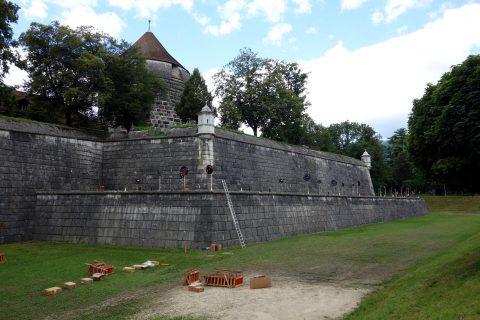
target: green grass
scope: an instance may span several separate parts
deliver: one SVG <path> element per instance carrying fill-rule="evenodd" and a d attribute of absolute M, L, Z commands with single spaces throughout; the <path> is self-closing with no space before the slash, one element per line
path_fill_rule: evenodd
<path fill-rule="evenodd" d="M 198 125 L 195 123 L 180 123 L 178 124 L 172 124 L 167 127 L 171 129 L 178 128 L 196 128 Z"/>
<path fill-rule="evenodd" d="M 480 319 L 480 233 L 476 233 L 438 256 L 418 264 L 406 270 L 387 284 L 385 288 L 370 295 L 354 313 L 346 319 Z"/>
<path fill-rule="evenodd" d="M 4 115 L 0 115 L 0 119 L 11 121 L 27 123 L 45 125 L 55 128 L 57 128 L 69 130 L 74 130 L 74 128 L 68 126 L 63 124 L 45 122 L 37 121 L 31 119 L 25 118 L 8 116 Z"/>
<path fill-rule="evenodd" d="M 431 257 L 420 260 L 412 266 L 400 272 L 391 280 L 386 282 L 384 288 L 369 295 L 353 313 L 345 318 L 349 320 L 360 319 L 480 319 L 480 229 L 478 229 L 473 234 L 467 233 L 463 235 L 461 241 L 455 243 Z M 426 197 L 427 205 L 432 212 L 454 211 L 457 216 L 463 217 L 459 214 L 480 214 L 480 197 L 442 197 Z M 435 213 L 431 216 L 444 217 L 448 215 Z M 458 227 L 451 225 L 452 229 Z"/>
<path fill-rule="evenodd" d="M 34 319 L 46 317 L 68 319 L 127 319 L 147 305 L 151 294 L 157 294 L 181 283 L 183 272 L 192 267 L 198 268 L 203 273 L 219 269 L 229 269 L 296 277 L 312 282 L 332 282 L 349 286 L 386 287 L 368 296 L 357 311 L 348 317 L 352 319 L 376 319 L 427 318 L 450 319 L 464 315 L 465 319 L 480 318 L 478 305 L 480 288 L 479 272 L 480 248 L 480 214 L 460 213 L 436 213 L 426 216 L 406 219 L 336 231 L 287 238 L 281 240 L 249 245 L 246 249 L 228 248 L 233 254 L 227 255 L 205 251 L 193 250 L 186 254 L 182 250 L 36 242 L 0 245 L 0 252 L 7 253 L 7 262 L 0 265 L 0 297 L 2 313 L 9 319 Z M 86 275 L 87 267 L 85 263 L 96 259 L 105 261 L 117 267 L 117 271 L 104 281 L 80 287 L 57 296 L 47 297 L 41 294 L 44 288 L 61 285 L 65 281 L 77 281 Z M 158 267 L 131 274 L 121 273 L 121 267 L 153 259 L 172 263 L 171 267 Z M 156 320 L 199 320 L 203 318 L 180 317 L 176 318 L 160 317 Z M 429 205 L 435 200 L 426 199 Z"/>
<path fill-rule="evenodd" d="M 136 126 L 132 128 L 131 131 L 154 131 L 158 129 L 159 128 L 148 126 Z"/>

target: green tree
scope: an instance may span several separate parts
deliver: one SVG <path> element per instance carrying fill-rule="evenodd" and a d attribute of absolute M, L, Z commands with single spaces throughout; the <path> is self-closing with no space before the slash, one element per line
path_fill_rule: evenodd
<path fill-rule="evenodd" d="M 372 166 L 370 171 L 373 185 L 375 189 L 385 184 L 386 180 L 386 169 L 384 157 L 384 152 L 385 152 L 381 137 L 373 128 L 365 124 L 361 124 L 354 122 L 345 121 L 345 122 L 330 125 L 327 129 L 329 132 L 335 147 L 334 152 L 349 156 L 354 158 L 359 159 L 365 150 L 370 154 L 372 161 Z"/>
<path fill-rule="evenodd" d="M 16 100 L 14 94 L 14 88 L 4 85 L 0 83 L 0 109 L 1 109 L 5 110 L 8 114 L 13 115 L 14 110 L 17 105 Z"/>
<path fill-rule="evenodd" d="M 164 94 L 165 88 L 163 83 L 160 78 L 146 68 L 145 59 L 138 49 L 125 42 L 114 43 L 115 51 L 104 55 L 105 64 L 105 75 L 109 80 L 111 87 L 110 94 L 104 97 L 99 103 L 99 115 L 102 121 L 111 126 L 123 126 L 129 132 L 133 125 L 144 125 L 149 118 L 152 104 L 158 94 Z"/>
<path fill-rule="evenodd" d="M 400 189 L 404 186 L 414 187 L 413 186 L 418 187 L 418 183 L 414 183 L 415 178 L 413 165 L 408 154 L 407 143 L 408 131 L 404 128 L 400 128 L 394 132 L 394 134 L 389 138 L 385 156 L 388 169 L 389 180 L 389 184 L 395 188 Z"/>
<path fill-rule="evenodd" d="M 14 50 L 17 44 L 13 39 L 13 31 L 10 25 L 17 22 L 18 18 L 18 14 L 19 6 L 9 1 L 0 0 L 0 83 L 4 84 L 3 83 L 3 77 L 9 72 L 9 63 L 16 63 L 18 60 L 17 54 Z"/>
<path fill-rule="evenodd" d="M 234 103 L 231 99 L 225 98 L 220 103 L 219 109 L 221 110 L 220 117 L 220 127 L 236 130 L 240 129 L 241 123 L 241 115 L 238 109 Z"/>
<path fill-rule="evenodd" d="M 433 186 L 438 185 L 446 186 L 447 190 L 476 192 L 480 192 L 480 55 L 471 55 L 461 64 L 452 67 L 451 71 L 444 74 L 436 85 L 428 84 L 422 98 L 414 100 L 412 112 L 409 118 L 409 128 L 408 147 L 411 158 L 415 165 Z"/>
<path fill-rule="evenodd" d="M 261 130 L 263 136 L 282 141 L 294 143 L 301 128 L 303 115 L 308 104 L 305 97 L 305 88 L 307 77 L 295 63 L 289 63 L 268 59 L 259 58 L 257 54 L 249 49 L 245 48 L 240 50 L 240 54 L 230 62 L 219 72 L 214 77 L 216 89 L 215 93 L 220 99 L 221 124 L 238 125 L 238 119 L 252 129 L 256 137 Z M 234 119 L 228 119 L 231 115 Z"/>
<path fill-rule="evenodd" d="M 13 38 L 13 31 L 11 27 L 11 23 L 16 23 L 18 19 L 18 14 L 19 6 L 9 1 L 0 0 L 0 107 L 11 114 L 16 106 L 16 102 L 14 94 L 14 88 L 8 86 L 3 83 L 4 76 L 9 72 L 9 65 L 18 63 L 18 56 L 15 50 L 14 50 L 17 45 L 16 41 Z"/>
<path fill-rule="evenodd" d="M 212 96 L 208 90 L 205 81 L 197 68 L 195 68 L 190 78 L 186 81 L 184 90 L 179 103 L 176 105 L 175 110 L 177 114 L 183 122 L 192 121 L 197 121 L 197 115 L 206 104 L 213 110 L 212 102 L 213 100 Z"/>
<path fill-rule="evenodd" d="M 332 138 L 328 129 L 320 124 L 315 123 L 315 122 L 309 115 L 305 113 L 302 118 L 301 129 L 298 133 L 298 143 L 296 144 L 306 145 L 313 149 L 330 152 L 335 152 L 336 150 Z"/>
<path fill-rule="evenodd" d="M 36 95 L 49 103 L 53 108 L 63 110 L 67 125 L 72 125 L 72 115 L 78 113 L 86 115 L 92 111 L 92 107 L 98 104 L 105 96 L 110 94 L 110 84 L 105 76 L 105 63 L 100 55 L 105 49 L 105 44 L 109 41 L 108 37 L 102 34 L 93 32 L 91 28 L 83 27 L 73 30 L 54 21 L 49 26 L 33 22 L 27 31 L 21 34 L 19 40 L 27 51 L 26 69 L 30 77 L 26 85 L 32 95 Z"/>
<path fill-rule="evenodd" d="M 151 106 L 157 93 L 161 92 L 160 80 L 146 68 L 144 59 L 139 51 L 124 41 L 119 41 L 107 35 L 93 31 L 92 27 L 81 27 L 74 30 L 53 21 L 49 26 L 33 22 L 29 29 L 20 35 L 20 42 L 27 50 L 27 70 L 30 76 L 27 86 L 33 97 L 32 111 L 38 117 L 51 116 L 60 109 L 64 114 L 67 125 L 72 125 L 72 115 L 95 117 L 95 109 L 98 108 L 100 119 L 105 123 L 113 126 L 122 125 L 129 131 L 132 125 L 143 124 L 149 115 Z"/>

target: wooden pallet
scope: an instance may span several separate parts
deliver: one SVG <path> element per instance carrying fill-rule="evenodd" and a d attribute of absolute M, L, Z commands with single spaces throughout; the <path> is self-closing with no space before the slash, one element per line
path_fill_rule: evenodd
<path fill-rule="evenodd" d="M 92 275 L 96 273 L 101 273 L 105 275 L 106 275 L 110 274 L 114 272 L 114 268 L 113 266 L 103 262 L 99 261 L 95 261 L 86 265 L 90 266 L 89 267 L 88 272 L 91 276 Z"/>
<path fill-rule="evenodd" d="M 199 270 L 195 269 L 190 269 L 184 273 L 184 285 L 189 285 L 195 282 L 200 280 L 200 275 Z"/>
<path fill-rule="evenodd" d="M 215 273 L 210 273 L 205 276 L 205 285 L 210 286 L 226 287 L 233 288 L 243 285 L 243 274 L 238 272 L 219 272 Z"/>

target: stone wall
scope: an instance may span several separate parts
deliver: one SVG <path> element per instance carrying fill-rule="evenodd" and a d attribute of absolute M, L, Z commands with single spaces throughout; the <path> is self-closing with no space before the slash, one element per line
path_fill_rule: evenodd
<path fill-rule="evenodd" d="M 167 247 L 195 247 L 216 242 L 229 246 L 239 244 L 224 194 L 220 192 L 208 192 L 188 191 L 177 192 L 51 193 L 38 194 L 35 219 L 34 239 L 38 240 Z M 427 214 L 424 200 L 409 198 L 392 198 L 325 196 L 297 194 L 234 192 L 231 195 L 242 232 L 247 243 L 272 240 L 288 236 L 332 230 L 365 224 Z"/>
<path fill-rule="evenodd" d="M 184 181 L 179 176 L 179 169 L 183 166 L 188 167 L 190 171 L 185 180 L 185 187 L 190 189 L 197 188 L 197 181 L 194 168 L 198 165 L 198 153 L 197 138 L 193 136 L 179 136 L 155 139 L 145 139 L 110 142 L 104 143 L 103 157 L 102 180 L 107 190 L 179 190 L 184 188 Z"/>
<path fill-rule="evenodd" d="M 165 137 L 101 141 L 73 130 L 64 130 L 45 125 L 27 124 L 0 120 L 0 243 L 28 240 L 33 236 L 37 239 L 102 243 L 135 244 L 176 247 L 203 244 L 216 240 L 230 245 L 236 242 L 222 190 L 221 179 L 225 179 L 231 191 L 247 241 L 253 242 L 274 239 L 284 236 L 332 229 L 426 213 L 422 201 L 363 197 L 374 194 L 367 168 L 361 161 L 337 155 L 314 151 L 304 147 L 287 145 L 268 140 L 239 135 L 219 130 L 213 135 L 196 135 L 196 128 L 167 130 Z M 185 179 L 179 179 L 180 166 L 188 166 L 189 172 Z M 214 165 L 214 173 L 210 177 L 204 172 L 207 164 Z M 108 190 L 117 192 L 96 193 L 102 185 Z M 306 172 L 312 177 L 307 183 L 303 178 Z"/>
<path fill-rule="evenodd" d="M 231 190 L 289 192 L 295 192 L 330 195 L 354 195 L 373 196 L 374 192 L 368 169 L 363 162 L 352 158 L 313 150 L 304 147 L 289 145 L 270 140 L 249 136 L 230 133 L 222 130 L 216 130 L 213 146 L 215 162 L 214 164 L 217 189 L 221 189 L 219 179 L 226 179 Z M 311 177 L 309 181 L 303 180 L 306 173 Z"/>
<path fill-rule="evenodd" d="M 72 130 L 65 131 L 60 129 L 44 126 L 25 124 L 21 128 L 38 132 L 34 133 L 0 129 L 0 243 L 19 241 L 29 239 L 29 225 L 34 211 L 36 190 L 97 190 L 100 182 L 100 171 L 102 160 L 102 143 L 92 140 L 80 140 L 75 138 L 75 134 L 84 139 L 85 135 Z M 2 120 L 1 127 L 12 128 L 20 124 Z M 52 134 L 64 135 L 66 136 L 56 136 Z"/>
<path fill-rule="evenodd" d="M 312 150 L 302 147 L 284 144 L 270 140 L 235 134 L 217 129 L 215 135 L 196 135 L 196 127 L 191 129 L 171 130 L 166 137 L 113 141 L 104 143 L 102 180 L 107 190 L 163 190 L 168 191 L 184 189 L 184 181 L 178 177 L 180 166 L 188 166 L 189 172 L 185 179 L 185 187 L 190 190 L 223 190 L 221 179 L 225 180 L 232 191 L 294 192 L 329 195 L 361 195 L 370 196 L 374 194 L 368 170 L 363 162 L 347 157 Z M 212 178 L 205 173 L 205 167 L 209 164 L 215 166 Z M 304 180 L 305 173 L 311 176 L 309 181 Z"/>
<path fill-rule="evenodd" d="M 178 66 L 172 66 L 172 64 L 160 61 L 147 60 L 147 67 L 161 78 L 165 85 L 165 95 L 161 97 L 157 97 L 152 107 L 150 118 L 150 126 L 158 128 L 167 128 L 170 124 L 180 123 L 181 121 L 175 111 L 175 106 L 179 101 L 184 89 L 184 82 L 188 79 L 189 75 L 188 71 Z"/>

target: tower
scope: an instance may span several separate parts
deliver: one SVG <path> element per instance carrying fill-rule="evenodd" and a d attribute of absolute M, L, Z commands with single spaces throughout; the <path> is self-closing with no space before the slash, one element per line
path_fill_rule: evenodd
<path fill-rule="evenodd" d="M 189 78 L 190 74 L 176 59 L 171 56 L 152 32 L 148 31 L 133 44 L 138 47 L 146 59 L 147 68 L 159 76 L 164 82 L 166 86 L 165 96 L 161 97 L 157 97 L 152 108 L 150 118 L 150 125 L 153 127 L 164 128 L 171 124 L 180 122 L 180 118 L 175 114 L 175 104 L 179 101 L 184 88 L 185 81 Z"/>

